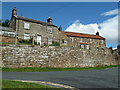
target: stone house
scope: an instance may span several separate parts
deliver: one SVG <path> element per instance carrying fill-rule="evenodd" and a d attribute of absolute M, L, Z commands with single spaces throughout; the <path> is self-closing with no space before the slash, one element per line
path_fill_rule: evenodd
<path fill-rule="evenodd" d="M 19 39 L 27 39 L 25 40 L 32 38 L 33 38 L 34 41 L 38 43 L 36 44 L 43 45 L 50 45 L 54 42 L 59 42 L 61 46 L 65 45 L 63 46 L 77 47 L 85 49 L 96 49 L 94 50 L 102 49 L 106 48 L 105 39 L 105 38 L 100 36 L 98 31 L 96 34 L 97 35 L 85 34 L 81 33 L 67 32 L 62 31 L 62 27 L 60 26 L 59 28 L 55 25 L 52 23 L 52 18 L 50 17 L 48 17 L 47 22 L 37 21 L 39 20 L 30 19 L 25 17 L 19 16 L 17 16 L 17 10 L 15 7 L 12 11 L 12 17 L 10 23 L 10 27 L 14 29 L 17 37 Z"/>
<path fill-rule="evenodd" d="M 101 49 L 105 49 L 106 47 L 105 38 L 100 36 L 98 31 L 96 34 L 97 35 L 85 34 L 81 33 L 69 32 L 62 32 L 67 36 L 72 40 L 70 40 L 71 42 L 69 46 L 74 47 L 79 47 L 85 49 L 94 49 L 98 50 Z"/>
<path fill-rule="evenodd" d="M 47 22 L 37 21 L 39 20 L 30 19 L 25 17 L 19 16 L 17 16 L 17 10 L 15 7 L 12 11 L 12 17 L 10 21 L 10 27 L 14 29 L 16 34 L 17 34 L 17 39 L 23 39 L 27 40 L 31 38 L 34 38 L 34 41 L 38 43 L 36 44 L 43 45 L 49 45 L 53 43 L 53 42 L 57 42 L 61 44 L 62 45 L 67 45 L 66 42 L 64 43 L 63 44 L 62 40 L 67 41 L 69 41 L 69 38 L 60 31 L 61 27 L 59 28 L 55 25 L 52 23 L 52 18 L 50 17 L 48 17 Z"/>

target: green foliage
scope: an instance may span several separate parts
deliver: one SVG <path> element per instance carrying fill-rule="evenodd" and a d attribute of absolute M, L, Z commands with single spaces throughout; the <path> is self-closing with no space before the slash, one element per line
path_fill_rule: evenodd
<path fill-rule="evenodd" d="M 53 41 L 51 45 L 49 46 L 60 46 L 60 43 L 56 42 Z"/>
<path fill-rule="evenodd" d="M 7 27 L 9 27 L 10 22 L 7 18 L 6 20 L 2 22 L 2 26 Z"/>
<path fill-rule="evenodd" d="M 19 43 L 23 44 L 22 43 L 28 44 L 32 44 L 32 38 L 28 40 L 19 40 Z"/>
<path fill-rule="evenodd" d="M 9 80 L 2 80 L 2 88 L 43 88 L 48 89 L 46 88 L 51 88 L 51 89 L 55 87 L 51 87 L 46 85 L 42 85 L 34 83 L 28 82 L 15 81 Z M 59 90 L 59 88 L 55 88 L 58 89 Z"/>
<path fill-rule="evenodd" d="M 0 20 L 0 26 L 2 26 L 2 20 Z"/>
<path fill-rule="evenodd" d="M 51 71 L 71 71 L 84 70 L 90 70 L 103 69 L 115 67 L 120 67 L 120 65 L 111 65 L 109 66 L 103 66 L 99 67 L 101 66 L 97 67 L 81 67 L 83 68 L 80 67 L 76 68 L 78 67 L 74 68 L 52 68 L 47 67 L 45 68 L 35 67 L 31 67 L 17 68 L 7 68 L 3 67 L 2 70 L 2 71 L 9 72 L 38 72 Z"/>

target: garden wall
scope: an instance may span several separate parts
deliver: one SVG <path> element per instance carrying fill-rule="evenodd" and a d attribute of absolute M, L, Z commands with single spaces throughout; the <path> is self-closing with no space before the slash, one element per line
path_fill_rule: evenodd
<path fill-rule="evenodd" d="M 44 47 L 37 46 L 33 47 L 1 47 L 2 49 L 1 56 L 2 54 L 2 66 L 5 67 L 63 67 L 93 67 L 97 66 L 112 65 L 117 65 L 118 63 L 118 59 L 117 55 L 112 53 L 110 49 L 100 50 L 89 50 L 77 48 L 69 47 L 58 47 L 54 46 Z"/>

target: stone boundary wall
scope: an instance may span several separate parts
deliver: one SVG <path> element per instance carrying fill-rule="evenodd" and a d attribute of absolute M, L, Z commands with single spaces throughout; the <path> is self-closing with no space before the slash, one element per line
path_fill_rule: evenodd
<path fill-rule="evenodd" d="M 112 53 L 110 49 L 100 50 L 89 50 L 77 48 L 69 47 L 58 47 L 54 46 L 44 47 L 37 46 L 33 47 L 12 47 L 8 46 L 10 47 L 1 47 L 2 49 L 2 53 L 1 51 L 2 56 L 2 60 L 1 63 L 2 67 L 63 67 L 93 67 L 97 66 L 112 65 L 117 65 L 118 63 L 118 58 L 116 54 Z"/>
<path fill-rule="evenodd" d="M 0 36 L 1 42 L 4 43 L 15 43 L 15 38 L 14 37 L 4 36 Z"/>

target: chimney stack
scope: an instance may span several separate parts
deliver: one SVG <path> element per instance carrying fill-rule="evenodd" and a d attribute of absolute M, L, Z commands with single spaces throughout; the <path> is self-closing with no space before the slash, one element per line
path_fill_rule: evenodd
<path fill-rule="evenodd" d="M 61 26 L 57 29 L 60 31 L 62 31 L 62 26 L 60 25 Z"/>
<path fill-rule="evenodd" d="M 47 23 L 52 24 L 52 18 L 49 16 L 47 20 Z"/>
<path fill-rule="evenodd" d="M 12 11 L 12 16 L 18 15 L 17 14 L 17 10 L 15 6 Z"/>
<path fill-rule="evenodd" d="M 99 32 L 97 31 L 96 35 L 99 35 Z"/>

